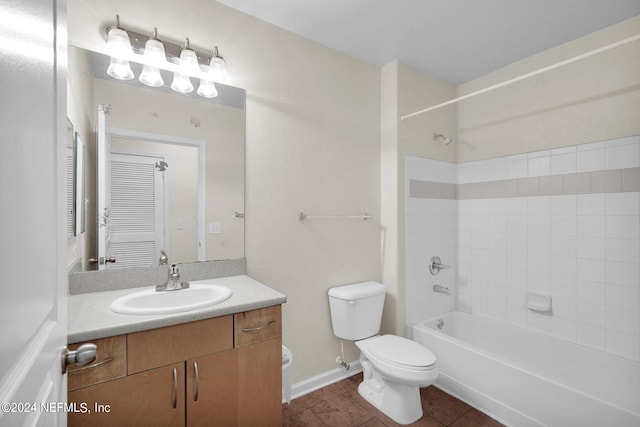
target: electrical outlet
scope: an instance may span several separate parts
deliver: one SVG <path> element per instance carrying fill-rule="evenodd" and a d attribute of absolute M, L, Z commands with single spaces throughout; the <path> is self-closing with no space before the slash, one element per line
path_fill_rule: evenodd
<path fill-rule="evenodd" d="M 221 224 L 216 222 L 214 223 L 209 223 L 209 233 L 212 234 L 221 234 Z"/>

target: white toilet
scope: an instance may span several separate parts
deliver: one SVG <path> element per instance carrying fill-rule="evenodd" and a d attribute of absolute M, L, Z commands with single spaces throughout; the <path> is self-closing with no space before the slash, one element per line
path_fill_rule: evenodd
<path fill-rule="evenodd" d="M 385 294 L 385 286 L 379 283 L 371 281 L 331 288 L 328 292 L 329 296 L 331 316 L 334 335 L 344 340 L 354 340 L 361 352 L 360 361 L 363 368 L 364 380 L 357 388 L 361 396 L 396 422 L 402 424 L 409 424 L 419 419 L 423 415 L 419 387 L 425 387 L 432 384 L 438 376 L 435 355 L 425 347 L 411 340 L 393 335 L 378 335 L 381 323 Z"/>

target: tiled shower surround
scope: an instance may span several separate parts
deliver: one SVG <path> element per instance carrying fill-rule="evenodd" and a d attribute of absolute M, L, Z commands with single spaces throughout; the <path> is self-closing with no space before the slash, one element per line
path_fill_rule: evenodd
<path fill-rule="evenodd" d="M 635 360 L 640 360 L 640 136 L 460 164 L 454 164 L 412 157 L 406 157 L 406 288 L 408 324 L 456 309 L 506 322 Z M 552 296 L 552 314 L 541 314 L 525 308 L 527 292 Z M 444 264 L 451 264 L 452 268 L 432 277 L 428 268 L 429 259 L 434 255 L 440 256 Z M 432 291 L 433 284 L 448 286 L 452 295 L 437 294 Z"/>

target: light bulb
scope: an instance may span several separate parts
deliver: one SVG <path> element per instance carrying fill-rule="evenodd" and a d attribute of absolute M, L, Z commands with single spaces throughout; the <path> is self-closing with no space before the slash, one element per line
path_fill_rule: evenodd
<path fill-rule="evenodd" d="M 214 81 L 219 82 L 224 82 L 228 81 L 228 76 L 226 70 L 226 64 L 223 58 L 214 55 L 211 59 L 209 67 L 209 75 Z"/>
<path fill-rule="evenodd" d="M 128 35 L 126 31 L 119 28 L 111 28 L 108 34 L 107 44 L 106 49 L 107 54 L 112 57 L 116 57 L 122 59 L 129 59 L 133 52 L 131 46 L 130 41 Z"/>
<path fill-rule="evenodd" d="M 127 60 L 121 59 L 115 57 L 111 57 L 109 66 L 107 70 L 107 74 L 112 77 L 121 80 L 130 80 L 134 78 L 134 75 L 129 63 Z"/>
<path fill-rule="evenodd" d="M 179 73 L 186 76 L 198 76 L 201 72 L 199 64 L 195 51 L 188 48 L 186 48 L 181 51 L 180 57 L 180 61 L 178 69 Z"/>
<path fill-rule="evenodd" d="M 218 92 L 213 81 L 206 79 L 201 79 L 199 87 L 196 94 L 205 98 L 214 98 L 218 96 Z"/>
<path fill-rule="evenodd" d="M 139 81 L 144 84 L 151 87 L 160 87 L 164 85 L 164 81 L 162 77 L 159 69 L 148 65 L 143 65 L 142 71 L 139 77 Z"/>
<path fill-rule="evenodd" d="M 174 77 L 173 81 L 171 85 L 171 89 L 177 92 L 182 93 L 189 93 L 193 91 L 193 85 L 188 77 L 178 72 L 174 73 Z"/>

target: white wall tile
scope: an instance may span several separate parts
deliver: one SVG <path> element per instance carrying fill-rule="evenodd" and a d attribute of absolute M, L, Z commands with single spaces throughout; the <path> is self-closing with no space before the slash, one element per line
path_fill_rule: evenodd
<path fill-rule="evenodd" d="M 579 215 L 605 215 L 606 209 L 605 211 L 606 201 L 605 194 L 582 194 L 576 196 L 576 213 Z"/>
<path fill-rule="evenodd" d="M 507 216 L 507 230 L 509 234 L 527 234 L 527 216 L 520 215 Z"/>
<path fill-rule="evenodd" d="M 489 232 L 494 233 L 506 233 L 508 228 L 508 220 L 506 215 L 490 215 L 488 218 L 488 228 Z"/>
<path fill-rule="evenodd" d="M 605 170 L 606 168 L 606 151 L 603 147 L 602 149 L 585 151 L 579 151 L 577 154 L 577 172 L 585 172 Z"/>
<path fill-rule="evenodd" d="M 612 330 L 636 336 L 640 336 L 640 312 L 618 308 L 618 309 L 607 310 L 606 321 L 607 328 Z"/>
<path fill-rule="evenodd" d="M 538 157 L 528 158 L 528 177 L 549 176 L 551 169 L 551 160 L 548 155 L 543 157 Z"/>
<path fill-rule="evenodd" d="M 631 359 L 638 360 L 640 359 L 640 340 L 638 337 L 620 333 L 608 329 L 606 337 L 606 348 L 607 352 Z"/>
<path fill-rule="evenodd" d="M 583 301 L 578 301 L 576 305 L 576 320 L 580 323 L 606 328 L 607 321 L 605 305 L 603 304 L 599 304 Z"/>
<path fill-rule="evenodd" d="M 498 199 L 488 199 L 488 215 L 507 215 L 507 199 L 500 198 Z"/>
<path fill-rule="evenodd" d="M 513 159 L 509 158 L 507 164 L 507 178 L 512 179 L 523 178 L 528 176 L 528 163 L 526 157 L 524 158 Z"/>
<path fill-rule="evenodd" d="M 553 279 L 559 281 L 565 278 L 574 279 L 577 277 L 577 259 L 572 257 L 554 256 L 550 256 L 550 266 L 549 273 Z"/>
<path fill-rule="evenodd" d="M 599 282 L 605 282 L 607 277 L 606 271 L 606 265 L 604 261 L 596 260 L 590 260 L 582 259 L 578 258 L 576 265 L 576 275 L 577 279 L 582 280 L 589 280 Z"/>
<path fill-rule="evenodd" d="M 602 238 L 582 237 L 578 237 L 576 240 L 576 256 L 579 258 L 595 260 L 601 260 L 605 259 L 606 249 L 606 239 Z"/>
<path fill-rule="evenodd" d="M 630 192 L 628 193 L 612 193 L 606 194 L 606 215 L 640 215 L 640 193 L 636 192 Z"/>
<path fill-rule="evenodd" d="M 576 236 L 577 226 L 577 221 L 575 216 L 551 216 L 551 234 L 555 236 Z"/>
<path fill-rule="evenodd" d="M 585 346 L 601 350 L 606 350 L 606 330 L 603 328 L 585 324 L 581 323 L 577 323 L 577 343 Z"/>
<path fill-rule="evenodd" d="M 640 152 L 638 144 L 631 144 L 616 146 L 609 146 L 606 150 L 606 167 L 608 170 L 626 168 L 631 168 L 640 166 Z"/>
<path fill-rule="evenodd" d="M 635 263 L 634 264 L 628 263 L 612 262 L 608 261 L 606 264 L 606 282 L 610 284 L 628 286 L 636 288 L 640 287 L 640 271 L 639 264 Z"/>
<path fill-rule="evenodd" d="M 550 201 L 551 211 L 551 215 L 560 216 L 569 216 L 567 215 L 575 216 L 577 211 L 577 199 L 575 195 L 563 195 L 559 196 L 551 196 Z"/>
<path fill-rule="evenodd" d="M 576 223 L 577 221 L 576 235 L 580 237 L 606 237 L 606 221 L 605 216 L 577 216 Z"/>
<path fill-rule="evenodd" d="M 552 301 L 553 309 L 553 315 L 561 318 L 575 321 L 577 316 L 576 307 L 576 301 L 568 298 L 558 297 L 553 297 Z"/>
<path fill-rule="evenodd" d="M 606 217 L 606 236 L 609 238 L 632 239 L 640 239 L 640 221 L 638 216 L 625 216 L 611 215 Z"/>
<path fill-rule="evenodd" d="M 522 197 L 507 198 L 507 215 L 527 215 L 528 209 L 528 198 Z"/>
<path fill-rule="evenodd" d="M 552 317 L 550 320 L 550 334 L 558 338 L 572 342 L 576 342 L 577 331 L 576 322 L 569 320 L 557 317 Z"/>
<path fill-rule="evenodd" d="M 607 148 L 606 147 L 606 141 L 600 141 L 602 142 L 598 142 L 582 144 L 577 145 L 577 152 L 593 150 L 598 150 Z"/>
<path fill-rule="evenodd" d="M 570 236 L 551 236 L 551 240 L 550 251 L 551 255 L 556 256 L 576 257 L 576 237 Z"/>
<path fill-rule="evenodd" d="M 601 282 L 596 282 L 588 280 L 577 280 L 577 300 L 594 303 L 600 303 L 603 301 L 608 301 L 609 288 L 610 287 Z"/>
<path fill-rule="evenodd" d="M 627 263 L 640 263 L 640 246 L 638 240 L 622 239 L 606 239 L 606 260 L 611 261 Z"/>
<path fill-rule="evenodd" d="M 577 171 L 576 152 L 568 154 L 552 154 L 550 160 L 550 174 L 552 175 L 574 173 Z"/>
<path fill-rule="evenodd" d="M 607 306 L 613 309 L 621 308 L 633 311 L 640 311 L 638 303 L 640 296 L 640 288 L 634 287 L 620 286 L 610 284 L 606 286 L 606 298 Z"/>
<path fill-rule="evenodd" d="M 528 215 L 549 215 L 550 213 L 551 197 L 547 196 L 540 196 L 538 197 L 531 197 L 527 198 L 527 211 Z"/>
<path fill-rule="evenodd" d="M 557 297 L 568 299 L 574 306 L 576 301 L 577 288 L 575 276 L 573 277 L 561 277 L 555 276 L 551 273 L 550 280 L 550 293 L 554 299 Z"/>

